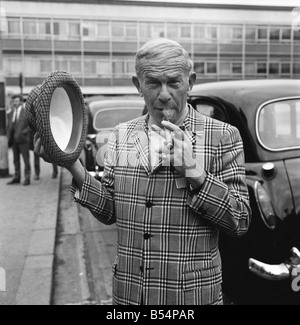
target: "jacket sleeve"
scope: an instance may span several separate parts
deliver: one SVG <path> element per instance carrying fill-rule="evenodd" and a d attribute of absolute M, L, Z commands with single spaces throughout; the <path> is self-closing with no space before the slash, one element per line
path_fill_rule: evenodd
<path fill-rule="evenodd" d="M 228 125 L 218 145 L 210 172 L 206 171 L 206 177 L 202 187 L 198 193 L 191 194 L 188 199 L 188 205 L 200 215 L 214 225 L 220 230 L 232 237 L 239 237 L 246 233 L 249 227 L 251 216 L 251 211 L 249 203 L 249 196 L 245 176 L 244 154 L 243 143 L 238 130 L 235 127 Z"/>
<path fill-rule="evenodd" d="M 115 161 L 116 139 L 115 133 L 114 132 L 110 138 L 106 155 L 104 169 L 104 173 L 101 182 L 100 182 L 94 178 L 86 171 L 85 178 L 81 191 L 80 192 L 73 180 L 71 188 L 71 192 L 73 195 L 75 201 L 90 211 L 96 219 L 105 224 L 108 225 L 116 223 L 114 203 L 114 171 Z"/>

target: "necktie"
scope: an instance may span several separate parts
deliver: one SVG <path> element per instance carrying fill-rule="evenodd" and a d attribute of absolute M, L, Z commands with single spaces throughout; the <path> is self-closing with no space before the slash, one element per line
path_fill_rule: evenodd
<path fill-rule="evenodd" d="M 18 109 L 20 108 L 16 108 L 15 111 L 13 122 L 16 123 L 18 119 Z"/>

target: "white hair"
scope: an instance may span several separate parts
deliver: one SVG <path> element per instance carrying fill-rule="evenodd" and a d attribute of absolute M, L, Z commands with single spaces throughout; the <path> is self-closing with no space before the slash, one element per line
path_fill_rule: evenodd
<path fill-rule="evenodd" d="M 174 64 L 178 64 L 179 68 L 181 69 L 189 75 L 192 73 L 193 67 L 193 63 L 188 53 L 180 44 L 175 41 L 162 38 L 154 39 L 150 41 L 145 44 L 137 51 L 136 56 L 135 67 L 137 76 L 140 77 L 142 76 L 145 69 L 145 66 L 150 60 L 152 65 L 154 61 L 156 66 L 167 64 L 169 60 Z"/>

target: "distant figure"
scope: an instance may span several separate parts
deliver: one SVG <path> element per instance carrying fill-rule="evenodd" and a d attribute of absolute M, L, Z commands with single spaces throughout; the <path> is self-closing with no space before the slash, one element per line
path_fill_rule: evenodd
<path fill-rule="evenodd" d="M 25 172 L 25 179 L 23 183 L 24 186 L 30 185 L 30 177 L 31 173 L 30 160 L 30 135 L 31 131 L 28 125 L 26 120 L 25 113 L 23 105 L 23 100 L 22 96 L 18 95 L 14 95 L 12 98 L 12 111 L 8 115 L 8 143 L 9 147 L 12 147 L 14 160 L 15 172 L 13 179 L 6 185 L 16 184 L 20 183 L 21 177 L 21 173 L 20 156 L 22 155 L 24 161 L 25 167 L 24 174 Z"/>
<path fill-rule="evenodd" d="M 34 153 L 34 167 L 35 173 L 34 180 L 39 180 L 40 178 L 40 158 L 38 154 Z M 58 172 L 58 167 L 57 165 L 53 163 L 52 165 L 53 167 L 52 177 L 53 179 L 57 178 Z"/>

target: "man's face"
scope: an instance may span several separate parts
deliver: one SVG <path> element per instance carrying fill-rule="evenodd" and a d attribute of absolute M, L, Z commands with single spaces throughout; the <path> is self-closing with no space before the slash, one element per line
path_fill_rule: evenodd
<path fill-rule="evenodd" d="M 188 92 L 194 81 L 194 75 L 190 76 L 176 65 L 173 66 L 166 63 L 166 65 L 146 70 L 139 79 L 135 78 L 133 81 L 139 91 L 143 96 L 150 115 L 152 116 L 155 122 L 159 125 L 163 119 L 167 119 L 172 123 L 177 124 L 185 113 Z"/>
<path fill-rule="evenodd" d="M 19 107 L 21 103 L 20 98 L 16 97 L 18 98 L 15 98 L 12 100 L 12 104 L 13 108 L 18 108 Z"/>

